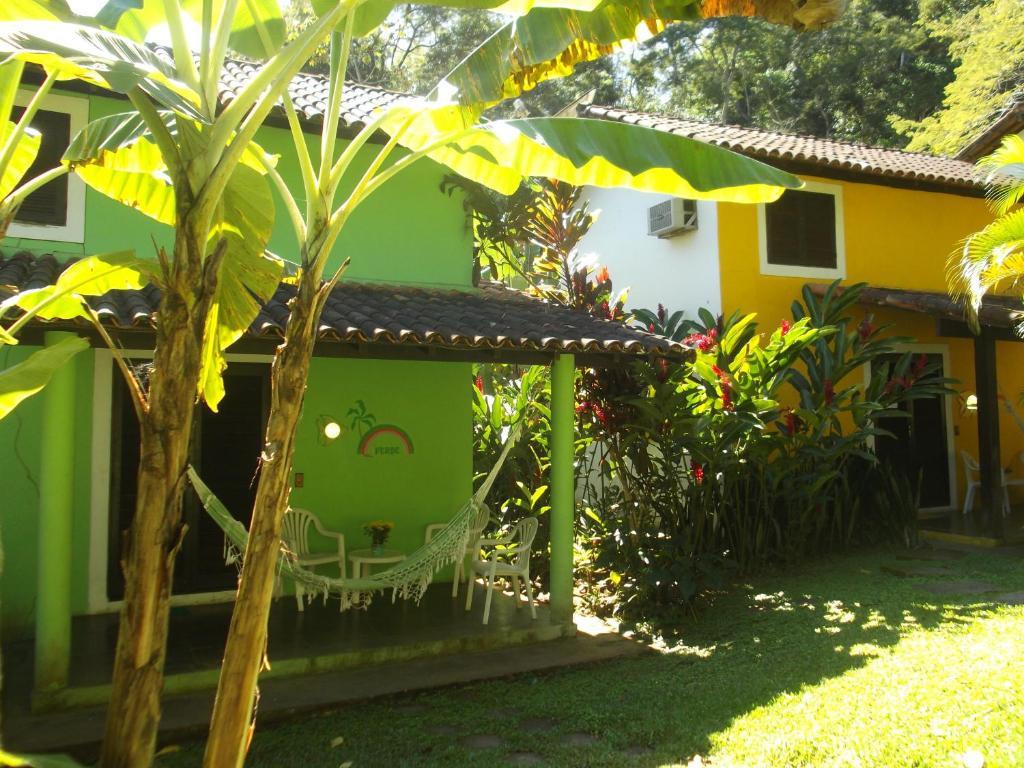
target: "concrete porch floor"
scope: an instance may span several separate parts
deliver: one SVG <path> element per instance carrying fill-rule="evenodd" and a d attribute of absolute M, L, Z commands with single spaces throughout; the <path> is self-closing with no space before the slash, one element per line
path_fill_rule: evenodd
<path fill-rule="evenodd" d="M 279 720 L 305 711 L 322 710 L 377 697 L 645 653 L 648 647 L 617 635 L 601 623 L 576 618 L 581 631 L 552 622 L 546 605 L 538 605 L 538 619 L 532 620 L 524 602 L 518 610 L 511 596 L 495 593 L 489 626 L 481 625 L 483 590 L 478 585 L 472 612 L 464 611 L 464 596 L 452 601 L 449 584 L 431 587 L 420 605 L 381 597 L 365 611 L 338 612 L 336 604 L 313 604 L 301 615 L 291 597 L 276 601 L 270 618 L 270 669 L 261 676 L 260 721 Z M 71 687 L 31 707 L 31 643 L 13 644 L 5 650 L 3 741 L 5 748 L 23 752 L 66 751 L 82 759 L 93 759 L 103 729 L 116 631 L 116 616 L 97 616 L 75 619 Z M 208 721 L 230 615 L 230 604 L 179 609 L 172 615 L 161 736 L 161 742 L 202 733 Z"/>
<path fill-rule="evenodd" d="M 966 542 L 972 539 L 984 540 L 990 536 L 985 516 L 978 511 L 972 511 L 965 515 L 960 509 L 949 512 L 926 517 L 919 520 L 919 526 L 922 533 L 938 535 L 938 540 L 943 540 L 943 536 L 949 536 L 951 540 L 962 540 Z M 1007 544 L 1024 543 L 1024 505 L 1014 504 L 1011 508 L 1010 514 L 1003 517 L 1002 522 L 1004 535 L 1003 542 Z"/>

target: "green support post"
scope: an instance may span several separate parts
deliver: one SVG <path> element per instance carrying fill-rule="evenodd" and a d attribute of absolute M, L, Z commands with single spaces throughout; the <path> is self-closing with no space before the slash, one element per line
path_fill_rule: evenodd
<path fill-rule="evenodd" d="M 550 452 L 551 459 L 550 562 L 550 605 L 553 620 L 565 624 L 572 624 L 573 612 L 573 568 L 575 499 L 574 444 L 575 416 L 574 377 L 575 372 L 574 355 L 557 355 L 551 367 L 551 429 Z"/>
<path fill-rule="evenodd" d="M 68 681 L 71 640 L 71 583 L 74 450 L 75 372 L 72 362 L 58 370 L 42 393 L 42 406 L 40 484 L 35 643 L 35 692 L 42 693 L 65 687 Z M 46 332 L 44 339 L 45 346 L 50 346 L 74 335 L 66 332 Z"/>

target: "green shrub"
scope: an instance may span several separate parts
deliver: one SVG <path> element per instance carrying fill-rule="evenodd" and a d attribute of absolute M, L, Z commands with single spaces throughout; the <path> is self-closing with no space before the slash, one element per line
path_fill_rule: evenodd
<path fill-rule="evenodd" d="M 581 382 L 580 427 L 593 441 L 600 471 L 590 478 L 582 520 L 591 578 L 616 592 L 615 608 L 622 616 L 646 616 L 690 602 L 700 592 L 722 586 L 734 573 L 746 574 L 773 562 L 787 562 L 880 539 L 912 541 L 916 514 L 916 481 L 878 463 L 870 448 L 871 439 L 886 434 L 875 424 L 880 418 L 906 414 L 899 406 L 911 399 L 945 393 L 947 383 L 925 359 L 895 352 L 903 339 L 890 337 L 866 320 L 856 324 L 848 313 L 862 287 L 833 288 L 820 300 L 808 291 L 793 307 L 793 321 L 761 333 L 753 315 L 716 319 L 705 311 L 696 323 L 664 311 L 635 313 L 645 326 L 686 341 L 697 350 L 695 360 L 686 364 L 642 363 L 628 372 L 585 372 Z M 871 374 L 865 387 L 859 383 L 865 365 Z"/>

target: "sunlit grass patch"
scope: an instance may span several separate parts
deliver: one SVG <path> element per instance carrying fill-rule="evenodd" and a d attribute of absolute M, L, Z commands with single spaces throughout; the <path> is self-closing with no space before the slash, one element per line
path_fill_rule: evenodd
<path fill-rule="evenodd" d="M 878 656 L 861 667 L 794 692 L 786 693 L 740 717 L 726 729 L 712 736 L 712 754 L 755 766 L 961 766 L 964 753 L 979 752 L 989 767 L 1024 765 L 1024 608 L 998 610 L 964 625 L 946 624 L 936 629 L 912 631 L 886 651 L 872 645 L 870 654 L 864 652 L 865 644 L 851 646 L 849 655 Z"/>

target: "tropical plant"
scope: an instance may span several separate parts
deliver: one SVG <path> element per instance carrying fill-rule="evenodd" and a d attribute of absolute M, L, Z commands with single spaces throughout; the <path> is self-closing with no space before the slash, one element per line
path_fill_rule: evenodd
<path fill-rule="evenodd" d="M 668 10 L 640 4 L 573 2 L 575 10 L 532 8 L 535 3 L 509 2 L 501 10 L 524 15 L 494 35 L 451 74 L 440 94 L 456 96 L 427 103 L 400 103 L 383 111 L 339 153 L 336 138 L 350 41 L 373 30 L 394 6 L 390 0 L 318 2 L 319 19 L 286 45 L 279 7 L 272 2 L 108 4 L 92 17 L 77 16 L 60 0 L 27 0 L 1 12 L 0 51 L 53 73 L 127 95 L 136 111 L 95 121 L 69 149 L 63 160 L 91 186 L 175 228 L 174 253 L 158 252 L 160 303 L 153 374 L 147 390 L 136 389 L 142 437 L 138 503 L 125 565 L 127 586 L 104 751 L 105 765 L 142 764 L 151 759 L 158 716 L 173 561 L 182 535 L 180 507 L 191 420 L 186 417 L 197 394 L 214 409 L 222 395 L 223 349 L 240 335 L 280 277 L 281 263 L 263 256 L 270 229 L 268 179 L 281 195 L 298 241 L 302 269 L 285 338 L 272 367 L 274 394 L 254 515 L 206 757 L 207 765 L 238 765 L 244 754 L 262 652 L 281 517 L 287 497 L 292 447 L 317 318 L 339 272 L 322 282 L 327 255 L 353 209 L 394 175 L 425 156 L 503 192 L 513 191 L 527 174 L 553 175 L 574 183 L 623 184 L 680 195 L 737 200 L 766 200 L 798 182 L 788 175 L 684 138 L 614 124 L 544 119 L 478 123 L 483 108 L 546 79 L 568 73 L 576 62 L 593 59 L 645 28 L 656 32 L 675 19 L 714 13 L 749 13 L 746 2 L 682 3 Z M 305 216 L 266 154 L 251 141 L 268 112 L 330 30 L 330 91 L 317 163 L 313 161 L 288 98 L 283 99 L 302 172 Z M 229 47 L 263 62 L 256 75 L 224 109 L 218 109 L 218 79 Z M 773 5 L 772 20 L 808 28 L 830 21 L 842 8 L 835 0 Z M 341 204 L 335 203 L 345 171 L 378 130 L 391 135 Z M 172 63 L 140 42 L 159 23 L 170 29 Z M 199 29 L 199 64 L 187 46 L 186 17 Z M 664 157 L 695 170 L 684 177 L 663 163 Z M 462 7 L 496 8 L 496 0 L 460 1 Z M 407 153 L 388 167 L 383 164 L 400 145 Z"/>
<path fill-rule="evenodd" d="M 1024 208 L 1020 204 L 1024 197 L 1024 136 L 1011 135 L 1004 138 L 1001 147 L 979 162 L 978 166 L 987 172 L 986 181 L 988 185 L 990 201 L 997 218 L 983 229 L 965 239 L 960 249 L 949 256 L 947 276 L 951 293 L 965 298 L 970 322 L 977 328 L 977 314 L 985 295 L 1000 288 L 1009 289 L 1023 294 L 1021 282 L 1024 277 Z"/>
<path fill-rule="evenodd" d="M 96 318 L 84 300 L 86 296 L 96 295 L 113 288 L 138 288 L 151 272 L 150 265 L 126 251 L 82 260 L 60 277 L 56 285 L 6 297 L 0 304 L 0 322 L 17 312 L 21 315 L 6 328 L 0 327 L 0 346 L 18 344 L 17 333 L 33 318 L 52 320 L 84 317 L 98 325 Z M 26 179 L 38 153 L 42 138 L 30 125 L 56 78 L 52 74 L 43 81 L 17 120 L 10 119 L 24 66 L 19 60 L 0 65 L 0 239 L 4 238 L 21 205 L 32 193 L 67 173 L 64 164 Z M 89 345 L 83 338 L 69 338 L 36 351 L 17 364 L 0 372 L 0 420 L 26 398 L 40 391 L 57 370 Z"/>
<path fill-rule="evenodd" d="M 615 610 L 627 618 L 671 612 L 734 573 L 747 573 L 774 561 L 785 562 L 871 540 L 913 541 L 917 480 L 878 462 L 869 447 L 870 440 L 887 436 L 878 420 L 907 415 L 899 406 L 915 398 L 947 394 L 947 381 L 938 376 L 936 364 L 895 351 L 904 340 L 888 336 L 867 319 L 856 323 L 848 314 L 863 286 L 833 287 L 820 299 L 808 290 L 793 308 L 793 319 L 768 332 L 760 332 L 752 315 L 717 318 L 701 311 L 698 329 L 683 338 L 696 352 L 692 363 L 664 366 L 643 363 L 615 388 L 599 378 L 596 387 L 585 378 L 580 409 L 584 431 L 593 435 L 602 457 L 602 472 L 589 489 L 582 524 L 591 536 L 590 568 L 616 593 Z M 677 314 L 637 312 L 649 323 L 681 325 Z M 866 366 L 870 383 L 863 388 L 856 383 Z"/>
<path fill-rule="evenodd" d="M 263 255 L 271 225 L 272 199 L 266 177 L 275 175 L 273 160 L 251 141 L 256 131 L 320 39 L 345 15 L 349 6 L 339 3 L 289 45 L 283 45 L 284 28 L 276 2 L 147 3 L 136 7 L 112 1 L 90 17 L 76 15 L 63 0 L 28 0 L 0 8 L 0 50 L 12 60 L 41 66 L 49 79 L 76 79 L 126 96 L 135 110 L 94 120 L 73 140 L 62 161 L 92 187 L 174 228 L 174 251 L 159 250 L 153 281 L 161 290 L 153 371 L 147 387 L 131 387 L 141 432 L 138 500 L 123 564 L 126 584 L 103 755 L 104 766 L 145 765 L 152 761 L 159 715 L 174 560 L 182 538 L 181 506 L 192 421 L 189 415 L 198 394 L 214 409 L 222 396 L 223 350 L 241 334 L 279 281 L 282 262 Z M 218 102 L 221 69 L 229 47 L 256 56 L 272 51 L 257 75 L 223 111 Z M 149 29 L 166 23 L 172 39 L 171 61 L 142 42 Z M 186 41 L 186 17 L 201 31 L 198 65 Z"/>

